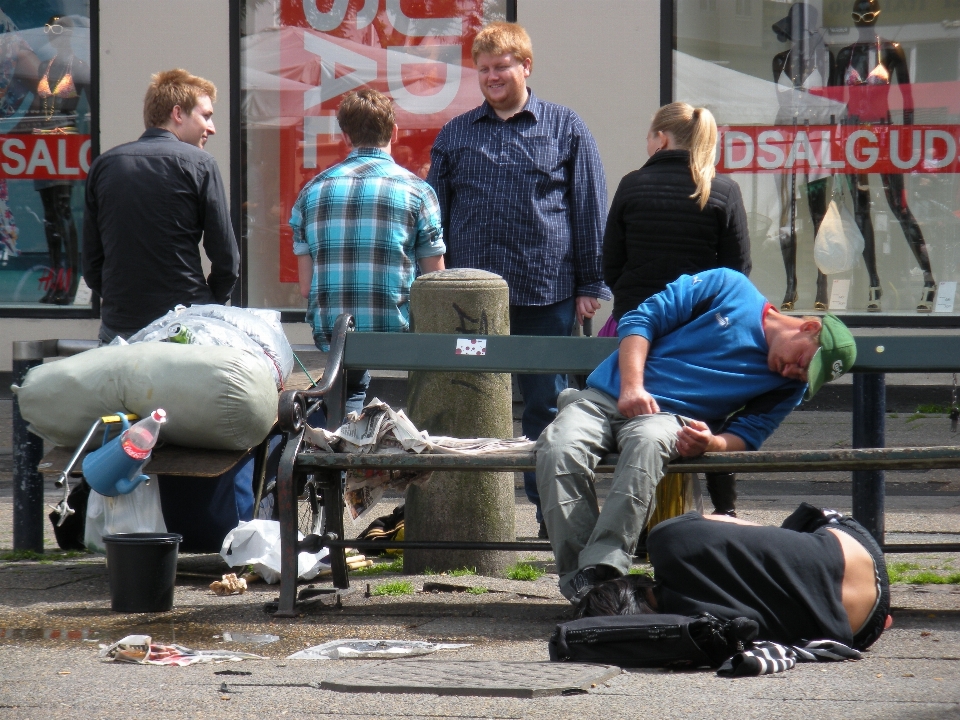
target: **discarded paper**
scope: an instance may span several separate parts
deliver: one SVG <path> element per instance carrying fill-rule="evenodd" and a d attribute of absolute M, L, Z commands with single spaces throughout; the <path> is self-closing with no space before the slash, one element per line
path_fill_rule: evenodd
<path fill-rule="evenodd" d="M 139 664 L 186 666 L 198 663 L 237 661 L 248 659 L 267 659 L 262 656 L 247 653 L 223 650 L 194 650 L 175 644 L 154 644 L 150 635 L 130 635 L 109 646 L 101 645 L 100 658 L 108 658 L 114 661 Z"/>
<path fill-rule="evenodd" d="M 535 442 L 522 437 L 507 439 L 490 438 L 464 439 L 430 435 L 424 431 L 419 431 L 401 410 L 395 410 L 375 397 L 365 406 L 360 414 L 351 413 L 335 432 L 309 427 L 305 428 L 304 438 L 307 444 L 320 451 L 358 454 L 421 453 L 474 455 L 478 454 L 532 452 Z M 410 485 L 421 485 L 430 479 L 432 470 L 351 469 L 346 472 L 344 500 L 352 518 L 357 520 L 367 513 L 380 499 L 387 489 L 402 493 Z"/>
<path fill-rule="evenodd" d="M 311 647 L 290 655 L 287 659 L 294 660 L 376 659 L 384 659 L 425 655 L 441 650 L 460 649 L 470 644 L 451 644 L 420 641 L 375 640 L 345 639 L 334 641 Z"/>

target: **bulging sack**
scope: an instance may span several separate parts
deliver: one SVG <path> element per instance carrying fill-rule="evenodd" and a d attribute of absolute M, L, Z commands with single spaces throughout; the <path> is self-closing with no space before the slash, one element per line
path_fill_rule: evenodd
<path fill-rule="evenodd" d="M 852 215 L 841 198 L 835 196 L 830 203 L 816 236 L 814 247 L 814 259 L 817 266 L 823 274 L 828 275 L 846 272 L 856 267 L 858 260 L 864 249 L 864 238 Z"/>
<path fill-rule="evenodd" d="M 184 345 L 174 343 L 140 343 L 99 348 L 30 369 L 21 387 L 13 386 L 29 430 L 55 446 L 76 447 L 98 417 L 124 410 L 145 418 L 156 406 L 167 410 L 168 420 L 161 431 L 160 440 L 182 446 L 212 449 L 243 450 L 258 444 L 267 436 L 276 419 L 278 396 L 272 371 L 261 358 L 232 347 Z"/>

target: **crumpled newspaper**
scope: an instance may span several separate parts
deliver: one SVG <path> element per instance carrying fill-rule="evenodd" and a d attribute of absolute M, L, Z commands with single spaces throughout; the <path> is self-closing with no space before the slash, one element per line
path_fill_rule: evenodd
<path fill-rule="evenodd" d="M 199 663 L 241 661 L 245 659 L 267 659 L 263 656 L 229 650 L 194 650 L 175 644 L 166 645 L 153 643 L 150 635 L 129 635 L 111 645 L 101 645 L 99 657 L 119 662 L 138 664 L 185 666 Z"/>
<path fill-rule="evenodd" d="M 325 660 L 348 659 L 384 659 L 425 655 L 441 650 L 458 649 L 469 646 L 470 644 L 436 643 L 421 641 L 375 640 L 346 639 L 328 642 L 321 645 L 310 647 L 288 656 L 287 660 Z"/>
<path fill-rule="evenodd" d="M 376 397 L 366 404 L 360 414 L 351 413 L 334 433 L 322 428 L 305 427 L 304 438 L 306 444 L 324 452 L 351 453 L 425 453 L 474 455 L 479 454 L 532 452 L 536 442 L 523 437 L 505 439 L 493 438 L 465 439 L 430 435 L 425 431 L 419 431 L 402 410 L 395 410 Z M 346 473 L 344 501 L 354 521 L 363 517 L 379 500 L 387 489 L 402 493 L 410 485 L 421 485 L 430 479 L 433 471 L 425 470 L 350 469 Z"/>

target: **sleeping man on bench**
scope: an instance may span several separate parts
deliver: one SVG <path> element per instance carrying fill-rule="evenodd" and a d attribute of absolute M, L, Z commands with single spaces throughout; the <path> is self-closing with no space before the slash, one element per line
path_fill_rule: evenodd
<path fill-rule="evenodd" d="M 850 332 L 836 316 L 797 317 L 780 314 L 743 275 L 729 269 L 718 269 L 682 276 L 622 318 L 618 327 L 620 347 L 587 378 L 587 389 L 563 391 L 558 401 L 559 414 L 536 443 L 538 489 L 564 596 L 577 605 L 596 584 L 628 573 L 637 541 L 652 509 L 654 490 L 671 460 L 714 452 L 756 450 L 805 396 L 812 397 L 823 384 L 846 373 L 855 362 L 856 344 Z M 620 453 L 611 491 L 600 511 L 594 486 L 594 469 L 602 457 L 611 451 Z"/>

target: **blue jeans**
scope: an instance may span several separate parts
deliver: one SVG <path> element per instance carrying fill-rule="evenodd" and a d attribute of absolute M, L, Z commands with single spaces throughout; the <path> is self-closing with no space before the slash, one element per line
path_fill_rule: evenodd
<path fill-rule="evenodd" d="M 359 413 L 365 404 L 367 391 L 369 387 L 371 379 L 369 371 L 353 369 L 347 372 L 345 411 L 346 414 L 353 412 Z"/>
<path fill-rule="evenodd" d="M 517 375 L 518 383 L 525 403 L 521 421 L 522 432 L 531 440 L 537 440 L 545 428 L 553 421 L 557 414 L 557 398 L 560 392 L 567 388 L 567 376 L 554 374 Z M 512 335 L 547 336 L 568 336 L 572 334 L 575 320 L 575 298 L 571 298 L 548 306 L 510 306 L 510 327 Z M 536 518 L 539 523 L 543 521 L 540 499 L 534 472 L 524 472 L 524 486 L 527 497 L 536 507 Z"/>

